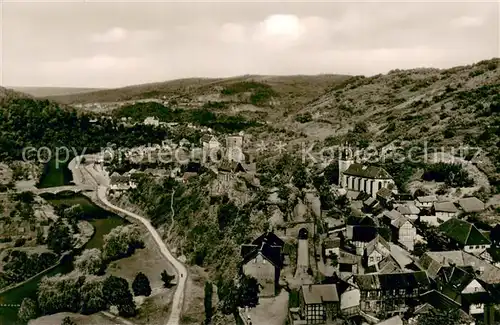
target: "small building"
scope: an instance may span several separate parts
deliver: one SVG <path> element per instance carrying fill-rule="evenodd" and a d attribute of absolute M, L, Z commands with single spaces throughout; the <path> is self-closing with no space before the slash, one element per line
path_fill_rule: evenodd
<path fill-rule="evenodd" d="M 377 325 L 402 325 L 404 324 L 402 319 L 401 316 L 397 315 L 382 321 L 376 324 Z"/>
<path fill-rule="evenodd" d="M 416 207 L 414 203 L 406 203 L 396 207 L 396 210 L 403 216 L 413 221 L 417 221 L 420 211 L 420 209 Z"/>
<path fill-rule="evenodd" d="M 458 212 L 457 208 L 453 202 L 446 201 L 444 202 L 438 202 L 434 203 L 432 211 L 436 217 L 444 221 L 448 221 L 447 220 L 456 216 Z"/>
<path fill-rule="evenodd" d="M 334 320 L 340 312 L 340 300 L 337 292 L 337 288 L 335 284 L 310 284 L 308 285 L 303 285 L 300 290 L 300 311 L 306 321 L 306 324 L 326 324 Z"/>
<path fill-rule="evenodd" d="M 416 228 L 411 220 L 405 217 L 399 212 L 395 210 L 384 212 L 382 220 L 385 224 L 389 226 L 392 232 L 392 237 L 394 242 L 398 242 L 405 246 L 408 250 L 413 251 L 416 239 L 417 233 Z"/>
<path fill-rule="evenodd" d="M 500 248 L 496 247 L 491 247 L 487 249 L 482 253 L 480 255 L 481 258 L 489 262 L 495 266 L 499 268 L 500 268 Z"/>
<path fill-rule="evenodd" d="M 242 266 L 242 270 L 245 275 L 255 277 L 259 283 L 261 289 L 260 294 L 261 297 L 268 297 L 275 296 L 278 288 L 281 269 L 283 265 L 283 252 L 284 242 L 272 232 L 261 235 L 250 244 L 245 244 L 241 246 L 241 255 L 243 259 Z"/>
<path fill-rule="evenodd" d="M 360 314 L 360 290 L 356 288 L 351 288 L 351 290 L 348 290 L 341 294 L 340 299 L 340 313 L 343 315 L 348 317 Z"/>
<path fill-rule="evenodd" d="M 485 209 L 485 205 L 482 201 L 475 197 L 467 197 L 469 198 L 464 198 L 459 200 L 458 203 L 462 210 L 466 213 L 477 213 L 482 211 Z"/>
<path fill-rule="evenodd" d="M 452 218 L 439 226 L 439 230 L 453 243 L 457 246 L 457 248 L 463 249 L 467 252 L 472 253 L 479 254 L 491 247 L 491 243 L 489 239 L 472 224 L 463 220 Z"/>
<path fill-rule="evenodd" d="M 328 238 L 323 242 L 323 246 L 324 252 L 325 257 L 329 257 L 335 254 L 338 258 L 340 252 L 341 242 L 341 238 L 337 237 L 335 238 Z"/>
<path fill-rule="evenodd" d="M 366 245 L 377 237 L 378 232 L 376 227 L 364 226 L 347 226 L 347 237 L 355 247 L 357 255 L 363 255 Z"/>
<path fill-rule="evenodd" d="M 430 208 L 432 207 L 434 203 L 438 202 L 438 200 L 437 196 L 433 195 L 429 195 L 427 196 L 420 196 L 416 198 L 415 203 L 416 207 L 421 208 Z"/>
<path fill-rule="evenodd" d="M 390 255 L 390 247 L 388 243 L 378 234 L 375 239 L 374 239 L 366 245 L 364 253 L 364 264 L 368 267 L 375 266 L 383 260 Z"/>

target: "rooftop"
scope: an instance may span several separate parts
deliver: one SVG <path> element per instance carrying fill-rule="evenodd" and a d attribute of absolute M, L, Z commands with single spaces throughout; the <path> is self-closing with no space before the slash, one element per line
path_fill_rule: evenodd
<path fill-rule="evenodd" d="M 440 231 L 441 231 L 448 237 L 452 239 L 462 245 L 486 245 L 491 244 L 490 240 L 485 236 L 472 224 L 468 222 L 456 218 L 452 218 L 439 226 Z"/>
<path fill-rule="evenodd" d="M 347 170 L 342 173 L 347 175 L 373 179 L 390 179 L 392 178 L 386 170 L 380 167 L 372 166 L 368 166 L 356 163 L 351 164 Z"/>
<path fill-rule="evenodd" d="M 467 198 L 464 198 L 459 200 L 459 204 L 462 209 L 466 212 L 479 212 L 484 210 L 485 209 L 485 205 L 482 201 L 475 197 L 471 197 Z"/>
<path fill-rule="evenodd" d="M 430 282 L 425 271 L 419 271 L 417 272 L 408 272 L 388 274 L 375 274 L 355 275 L 354 278 L 356 283 L 361 290 L 383 290 L 406 289 L 415 288 L 423 286 L 428 286 Z"/>
<path fill-rule="evenodd" d="M 454 213 L 458 211 L 457 207 L 455 206 L 453 202 L 438 202 L 434 203 L 434 211 L 439 212 L 445 212 Z"/>
<path fill-rule="evenodd" d="M 308 285 L 303 285 L 301 290 L 304 300 L 305 304 L 320 304 L 326 302 L 339 302 L 339 298 L 337 292 L 336 285 L 332 284 L 312 284 Z"/>

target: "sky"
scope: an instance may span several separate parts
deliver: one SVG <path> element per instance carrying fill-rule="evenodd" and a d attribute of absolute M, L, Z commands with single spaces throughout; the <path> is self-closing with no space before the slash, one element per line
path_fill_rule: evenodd
<path fill-rule="evenodd" d="M 225 77 L 248 74 L 286 75 L 297 74 L 337 74 L 372 75 L 398 68 L 403 69 L 426 67 L 446 68 L 500 56 L 499 3 L 470 1 L 454 2 L 355 2 L 249 2 L 172 2 L 80 1 L 64 0 L 48 2 L 36 1 L 4 0 L 1 9 L 1 85 L 14 86 L 113 87 L 191 77 Z"/>

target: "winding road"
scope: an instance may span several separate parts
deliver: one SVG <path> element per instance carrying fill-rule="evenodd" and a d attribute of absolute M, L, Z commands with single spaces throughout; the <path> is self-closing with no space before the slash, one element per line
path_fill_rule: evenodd
<path fill-rule="evenodd" d="M 158 246 L 162 255 L 166 258 L 167 261 L 173 265 L 177 273 L 177 284 L 172 303 L 171 313 L 165 325 L 179 325 L 183 307 L 186 282 L 188 276 L 186 267 L 173 256 L 154 227 L 152 225 L 149 220 L 139 215 L 114 205 L 108 201 L 107 196 L 108 187 L 102 184 L 107 184 L 109 183 L 106 176 L 101 174 L 94 168 L 88 165 L 81 165 L 75 168 L 71 168 L 73 173 L 80 173 L 81 178 L 73 178 L 76 179 L 83 179 L 92 180 L 93 183 L 98 184 L 97 189 L 97 197 L 101 202 L 112 210 L 125 214 L 143 224 L 150 233 Z M 89 177 L 84 177 L 86 173 Z"/>
<path fill-rule="evenodd" d="M 159 248 L 163 256 L 173 265 L 177 272 L 177 285 L 172 304 L 171 314 L 166 324 L 169 325 L 178 325 L 180 320 L 183 304 L 185 287 L 187 276 L 187 271 L 184 265 L 177 260 L 171 253 L 156 230 L 147 219 L 143 217 L 111 204 L 106 198 L 107 187 L 103 186 L 99 186 L 97 192 L 99 200 L 113 210 L 121 212 L 141 222 L 146 227 L 153 237 Z"/>

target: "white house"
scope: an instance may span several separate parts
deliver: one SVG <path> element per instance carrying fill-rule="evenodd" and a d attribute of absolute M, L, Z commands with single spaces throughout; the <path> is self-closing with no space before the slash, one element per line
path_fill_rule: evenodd
<path fill-rule="evenodd" d="M 232 135 L 234 136 L 230 136 L 226 137 L 226 142 L 227 158 L 229 161 L 240 162 L 244 161 L 245 159 L 243 152 L 243 137 L 240 135 Z"/>
<path fill-rule="evenodd" d="M 146 117 L 143 123 L 143 124 L 148 125 L 159 126 L 160 122 L 156 117 L 148 116 L 150 117 Z"/>
<path fill-rule="evenodd" d="M 435 202 L 439 201 L 438 200 L 437 196 L 433 195 L 428 195 L 430 196 L 421 196 L 417 197 L 415 201 L 415 205 L 419 208 L 431 208 Z"/>
<path fill-rule="evenodd" d="M 456 216 L 458 212 L 458 210 L 454 203 L 452 202 L 446 201 L 448 202 L 438 202 L 434 203 L 433 208 L 434 213 L 438 219 L 445 221 Z"/>
<path fill-rule="evenodd" d="M 221 145 L 217 138 L 215 136 L 208 134 L 206 134 L 201 137 L 200 141 L 203 149 L 203 155 L 206 159 L 206 157 L 211 157 L 216 158 L 217 151 L 220 149 Z"/>
<path fill-rule="evenodd" d="M 397 192 L 395 184 L 392 178 L 386 170 L 380 167 L 363 165 L 354 162 L 354 159 L 349 149 L 339 158 L 339 186 L 347 190 L 358 191 L 362 191 L 374 197 L 376 197 L 378 191 L 383 188 L 387 188 L 396 193 Z"/>
<path fill-rule="evenodd" d="M 384 259 L 390 255 L 390 247 L 388 243 L 379 235 L 366 245 L 365 250 L 367 261 L 367 265 L 368 267 L 376 265 Z"/>
<path fill-rule="evenodd" d="M 413 221 L 417 221 L 420 211 L 421 210 L 414 205 L 416 204 L 411 203 L 406 203 L 396 207 L 396 210 L 403 216 Z"/>

